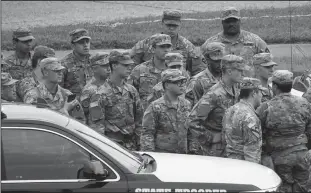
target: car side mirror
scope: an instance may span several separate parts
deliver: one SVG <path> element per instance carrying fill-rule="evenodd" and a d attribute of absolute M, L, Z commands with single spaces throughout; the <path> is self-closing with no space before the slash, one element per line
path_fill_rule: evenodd
<path fill-rule="evenodd" d="M 109 174 L 108 170 L 106 170 L 100 161 L 97 161 L 93 160 L 91 161 L 86 161 L 84 164 L 83 168 L 78 171 L 78 178 L 81 179 L 88 179 L 103 180 L 107 178 Z"/>

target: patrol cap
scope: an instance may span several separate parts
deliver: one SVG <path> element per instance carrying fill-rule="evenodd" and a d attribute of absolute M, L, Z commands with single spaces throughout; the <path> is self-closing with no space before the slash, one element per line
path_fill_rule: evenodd
<path fill-rule="evenodd" d="M 66 67 L 63 67 L 58 59 L 54 57 L 48 57 L 50 58 L 46 58 L 40 61 L 39 65 L 41 69 L 57 70 L 61 70 L 65 68 Z"/>
<path fill-rule="evenodd" d="M 178 65 L 182 66 L 183 64 L 183 56 L 179 53 L 169 53 L 165 55 L 165 61 L 168 67 L 176 65 Z"/>
<path fill-rule="evenodd" d="M 272 60 L 273 57 L 271 53 L 260 53 L 253 56 L 253 65 L 269 66 L 272 66 L 278 64 L 273 61 Z"/>
<path fill-rule="evenodd" d="M 69 34 L 71 38 L 71 42 L 75 43 L 76 42 L 82 39 L 89 39 L 90 41 L 91 37 L 90 38 L 89 34 L 87 30 L 82 28 L 83 29 L 76 29 L 70 32 Z"/>
<path fill-rule="evenodd" d="M 151 44 L 152 46 L 161 45 L 172 45 L 171 41 L 171 37 L 169 35 L 163 34 L 156 34 L 152 36 L 151 37 Z"/>
<path fill-rule="evenodd" d="M 171 81 L 175 81 L 187 79 L 186 77 L 182 75 L 182 71 L 177 69 L 167 69 L 161 73 L 161 80 L 162 82 Z"/>
<path fill-rule="evenodd" d="M 21 27 L 17 28 L 17 29 L 13 31 L 13 39 L 18 39 L 20 41 L 25 41 L 32 40 L 36 39 L 34 38 L 30 29 L 25 27 Z"/>
<path fill-rule="evenodd" d="M 201 47 L 201 51 L 204 56 L 208 56 L 210 59 L 215 60 L 220 60 L 224 55 L 225 49 L 225 45 L 223 43 L 219 42 L 213 42 L 206 44 Z"/>
<path fill-rule="evenodd" d="M 16 83 L 18 80 L 12 78 L 12 76 L 8 73 L 2 72 L 1 75 L 1 85 L 4 86 L 8 86 Z"/>
<path fill-rule="evenodd" d="M 258 89 L 263 90 L 266 88 L 262 87 L 261 82 L 259 79 L 247 77 L 244 77 L 241 83 L 240 84 L 241 87 L 239 88 L 244 89 Z"/>
<path fill-rule="evenodd" d="M 175 10 L 165 10 L 163 13 L 162 19 L 163 23 L 168 24 L 176 25 L 180 25 L 181 23 L 181 13 L 179 11 Z"/>
<path fill-rule="evenodd" d="M 129 51 L 127 50 L 117 50 L 115 49 L 111 51 L 109 55 L 109 62 L 118 62 L 122 64 L 134 64 L 134 62 L 131 58 L 129 54 Z"/>
<path fill-rule="evenodd" d="M 240 70 L 247 70 L 247 67 L 243 58 L 239 56 L 233 55 L 229 54 L 231 55 L 225 55 L 221 60 L 221 67 L 224 69 L 230 69 L 232 68 Z"/>
<path fill-rule="evenodd" d="M 55 50 L 46 46 L 40 45 L 38 47 L 37 45 L 34 49 L 33 59 L 34 58 L 38 58 L 51 57 L 55 57 Z"/>
<path fill-rule="evenodd" d="M 105 52 L 99 52 L 97 53 L 93 56 L 92 56 L 90 60 L 91 60 L 91 66 L 93 67 L 98 65 L 102 66 L 109 65 L 109 53 Z"/>
<path fill-rule="evenodd" d="M 293 73 L 287 70 L 277 70 L 273 72 L 272 78 L 272 82 L 274 82 L 278 84 L 292 84 L 293 82 Z"/>
<path fill-rule="evenodd" d="M 225 8 L 221 13 L 221 17 L 223 21 L 230 18 L 240 19 L 240 12 L 237 8 L 233 7 L 227 7 L 229 8 Z"/>

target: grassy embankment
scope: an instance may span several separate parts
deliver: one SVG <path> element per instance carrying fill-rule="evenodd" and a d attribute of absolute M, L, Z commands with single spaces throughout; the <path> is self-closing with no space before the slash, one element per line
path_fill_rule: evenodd
<path fill-rule="evenodd" d="M 161 30 L 159 22 L 132 24 L 139 21 L 151 21 L 160 19 L 162 17 L 152 17 L 130 18 L 119 21 L 113 21 L 109 23 L 121 22 L 122 23 L 132 23 L 111 28 L 103 23 L 92 24 L 88 23 L 82 23 L 74 25 L 65 25 L 42 27 L 36 27 L 32 29 L 34 35 L 38 44 L 50 46 L 56 50 L 65 50 L 70 49 L 70 45 L 68 33 L 74 29 L 83 27 L 89 30 L 92 38 L 91 49 L 99 49 L 122 48 L 127 49 L 133 46 L 137 41 L 149 36 Z M 305 43 L 311 43 L 311 32 L 310 17 L 292 17 L 291 26 L 291 35 L 292 39 L 290 39 L 290 21 L 289 17 L 277 18 L 277 16 L 284 16 L 289 15 L 289 8 L 269 8 L 267 9 L 255 9 L 241 10 L 242 17 L 254 17 L 249 19 L 246 18 L 242 20 L 242 28 L 257 34 L 269 44 Z M 180 33 L 191 41 L 194 45 L 198 46 L 202 45 L 207 38 L 217 33 L 221 30 L 221 20 L 212 20 L 210 21 L 184 21 Z M 182 18 L 209 19 L 219 17 L 219 12 L 199 12 L 197 13 L 184 13 Z M 2 50 L 12 50 L 11 31 L 2 31 Z M 311 7 L 292 7 L 292 15 L 306 15 L 311 13 Z M 305 65 L 310 58 L 303 57 L 301 58 L 297 56 L 298 60 L 293 57 L 294 62 L 298 62 Z M 290 62 L 289 55 L 275 59 L 278 61 L 284 63 Z M 259 18 L 262 16 L 271 16 L 264 18 Z"/>

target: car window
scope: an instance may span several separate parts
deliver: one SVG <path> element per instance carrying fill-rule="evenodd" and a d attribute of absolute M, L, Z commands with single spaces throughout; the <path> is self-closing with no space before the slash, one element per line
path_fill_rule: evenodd
<path fill-rule="evenodd" d="M 3 154 L 4 158 L 6 174 L 6 180 L 39 180 L 72 179 L 77 179 L 86 161 L 93 160 L 97 160 L 94 156 L 84 149 L 66 138 L 56 134 L 42 130 L 20 129 L 2 129 Z M 110 175 L 115 175 L 112 171 L 108 171 Z M 112 177 L 116 178 L 116 176 L 108 176 Z M 108 167 L 104 168 L 108 170 Z"/>

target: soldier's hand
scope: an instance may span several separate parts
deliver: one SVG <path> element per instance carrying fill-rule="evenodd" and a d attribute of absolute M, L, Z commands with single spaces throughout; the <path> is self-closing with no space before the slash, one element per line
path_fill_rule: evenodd
<path fill-rule="evenodd" d="M 77 105 L 79 104 L 78 100 L 77 99 L 73 100 L 74 101 L 67 103 L 69 102 L 65 101 L 64 108 L 65 110 L 69 112 L 70 111 Z"/>
<path fill-rule="evenodd" d="M 222 137 L 221 133 L 215 133 L 217 134 L 213 134 L 213 141 L 211 142 L 215 143 L 218 143 L 222 141 Z"/>

